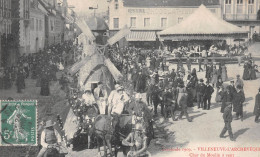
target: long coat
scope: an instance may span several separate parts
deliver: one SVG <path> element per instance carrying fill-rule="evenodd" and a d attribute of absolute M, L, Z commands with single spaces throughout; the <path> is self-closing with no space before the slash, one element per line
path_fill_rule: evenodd
<path fill-rule="evenodd" d="M 234 107 L 233 111 L 236 112 L 242 112 L 243 110 L 243 102 L 245 101 L 245 97 L 243 92 L 241 91 L 237 92 L 234 92 L 233 95 L 233 99 L 232 104 L 233 102 Z"/>
<path fill-rule="evenodd" d="M 250 78 L 250 65 L 248 63 L 244 65 L 244 66 L 243 78 L 242 76 L 243 80 L 249 80 Z"/>
<path fill-rule="evenodd" d="M 254 115 L 259 116 L 260 114 L 260 93 L 258 93 L 255 98 L 255 102 L 254 113 L 253 111 Z"/>

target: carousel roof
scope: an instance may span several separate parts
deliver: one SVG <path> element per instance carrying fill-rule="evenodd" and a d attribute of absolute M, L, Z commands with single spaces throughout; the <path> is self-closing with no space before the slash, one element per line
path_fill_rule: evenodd
<path fill-rule="evenodd" d="M 226 34 L 236 34 L 247 33 L 249 32 L 239 27 L 229 23 L 217 17 L 209 10 L 202 4 L 197 10 L 183 21 L 180 23 L 172 27 L 166 29 L 158 33 L 162 38 L 162 36 L 173 35 L 196 35 L 201 34 L 199 35 Z"/>

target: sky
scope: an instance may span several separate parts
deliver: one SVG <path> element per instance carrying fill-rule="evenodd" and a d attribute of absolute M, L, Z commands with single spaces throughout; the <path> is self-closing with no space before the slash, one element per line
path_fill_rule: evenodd
<path fill-rule="evenodd" d="M 98 10 L 97 8 L 96 12 L 102 12 L 107 11 L 108 5 L 108 4 L 107 0 L 67 0 L 69 5 L 71 5 L 75 6 L 74 11 L 79 14 L 82 13 L 86 14 L 87 13 L 91 13 L 95 12 L 93 10 L 89 10 L 89 7 L 97 7 L 98 4 Z"/>

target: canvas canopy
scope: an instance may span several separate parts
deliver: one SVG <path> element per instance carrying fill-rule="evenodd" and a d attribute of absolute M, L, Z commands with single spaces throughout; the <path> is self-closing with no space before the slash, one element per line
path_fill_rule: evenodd
<path fill-rule="evenodd" d="M 233 37 L 235 38 L 244 36 L 247 37 L 248 31 L 245 30 L 239 27 L 229 23 L 217 17 L 208 9 L 202 4 L 197 10 L 183 21 L 180 23 L 172 27 L 166 29 L 158 33 L 162 39 L 166 40 L 171 39 L 175 39 L 179 40 L 183 38 L 185 40 L 189 39 L 193 39 L 193 38 L 198 40 L 209 39 L 215 40 L 219 35 L 222 39 L 228 37 Z"/>

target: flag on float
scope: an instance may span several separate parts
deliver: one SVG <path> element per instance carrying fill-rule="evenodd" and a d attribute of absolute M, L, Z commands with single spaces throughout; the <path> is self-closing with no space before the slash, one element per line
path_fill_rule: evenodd
<path fill-rule="evenodd" d="M 131 33 L 130 27 L 129 29 L 126 25 L 124 28 L 123 28 L 107 41 L 109 45 L 113 45 L 114 44 L 124 37 L 130 33 Z"/>

